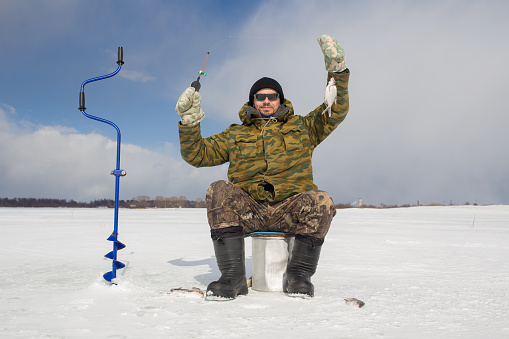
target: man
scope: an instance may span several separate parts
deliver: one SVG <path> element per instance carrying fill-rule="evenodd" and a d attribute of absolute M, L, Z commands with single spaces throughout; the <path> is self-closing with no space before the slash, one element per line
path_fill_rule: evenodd
<path fill-rule="evenodd" d="M 175 109 L 182 119 L 179 125 L 181 153 L 184 160 L 195 167 L 214 166 L 229 162 L 228 181 L 218 181 L 211 184 L 206 195 L 207 214 L 217 262 L 221 275 L 220 279 L 207 285 L 207 295 L 209 299 L 221 298 L 232 299 L 248 293 L 245 270 L 244 234 L 256 231 L 281 231 L 295 234 L 295 241 L 287 268 L 287 283 L 283 290 L 290 295 L 301 295 L 314 296 L 314 287 L 310 280 L 316 269 L 322 245 L 336 211 L 333 201 L 328 193 L 318 190 L 313 181 L 311 158 L 314 148 L 328 136 L 345 118 L 349 108 L 348 87 L 349 71 L 346 67 L 343 48 L 334 38 L 325 35 L 317 39 L 323 51 L 328 78 L 334 77 L 337 89 L 337 97 L 330 114 L 322 114 L 327 105 L 322 104 L 304 117 L 295 114 L 291 102 L 285 98 L 282 88 L 276 80 L 266 77 L 260 79 L 253 84 L 249 94 L 249 101 L 238 111 L 242 125 L 233 124 L 221 133 L 202 139 L 199 122 L 204 119 L 198 82 L 194 82 L 180 97 Z"/>

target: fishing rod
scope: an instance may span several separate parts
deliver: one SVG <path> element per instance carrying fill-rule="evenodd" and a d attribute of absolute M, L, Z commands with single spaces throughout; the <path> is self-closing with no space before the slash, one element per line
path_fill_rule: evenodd
<path fill-rule="evenodd" d="M 194 87 L 197 93 L 200 89 L 201 88 L 200 79 L 201 75 L 205 76 L 208 74 L 204 72 L 203 71 L 203 70 L 207 61 L 208 57 L 210 53 L 210 49 L 207 53 L 205 60 L 201 69 L 198 74 L 197 80 L 196 80 L 191 83 L 191 87 Z"/>
<path fill-rule="evenodd" d="M 118 54 L 117 69 L 112 73 L 88 79 L 83 82 L 81 86 L 79 98 L 79 109 L 85 117 L 108 124 L 115 128 L 117 132 L 117 143 L 116 168 L 110 173 L 115 176 L 115 198 L 114 221 L 114 228 L 112 233 L 107 240 L 113 242 L 113 250 L 105 255 L 105 257 L 113 260 L 112 265 L 112 270 L 103 275 L 104 279 L 115 284 L 112 280 L 116 278 L 116 273 L 117 269 L 125 268 L 125 264 L 117 260 L 117 251 L 125 248 L 125 245 L 118 240 L 118 221 L 119 199 L 119 180 L 121 176 L 125 176 L 126 172 L 120 169 L 120 157 L 121 135 L 119 127 L 111 121 L 95 116 L 86 113 L 84 88 L 86 84 L 97 81 L 113 77 L 119 72 L 124 63 L 123 58 L 123 48 L 118 46 Z"/>

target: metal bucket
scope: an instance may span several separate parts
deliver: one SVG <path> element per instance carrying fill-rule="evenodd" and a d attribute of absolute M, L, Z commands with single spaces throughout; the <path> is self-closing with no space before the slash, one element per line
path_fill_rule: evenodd
<path fill-rule="evenodd" d="M 252 289 L 257 291 L 272 292 L 278 292 L 283 291 L 283 285 L 286 279 L 286 271 L 289 255 L 293 246 L 294 239 L 294 235 L 264 233 L 252 235 Z"/>

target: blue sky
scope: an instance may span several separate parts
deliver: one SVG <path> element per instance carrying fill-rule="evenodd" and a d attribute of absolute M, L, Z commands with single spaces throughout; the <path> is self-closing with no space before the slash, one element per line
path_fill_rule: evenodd
<path fill-rule="evenodd" d="M 0 0 L 0 197 L 51 197 L 85 201 L 113 197 L 114 179 L 108 174 L 115 166 L 115 131 L 109 126 L 86 118 L 77 110 L 80 85 L 86 79 L 114 71 L 117 47 L 123 45 L 125 65 L 116 77 L 85 86 L 87 112 L 114 121 L 122 131 L 122 167 L 129 174 L 121 179 L 121 198 L 128 199 L 138 195 L 203 197 L 211 181 L 226 178 L 226 167 L 195 169 L 180 159 L 175 102 L 182 91 L 195 79 L 210 47 L 225 39 L 211 51 L 201 82 L 205 120 L 201 123 L 204 137 L 220 132 L 230 124 L 239 122 L 237 112 L 246 101 L 250 86 L 263 75 L 277 79 L 299 115 L 305 115 L 321 103 L 325 86 L 323 55 L 315 38 L 328 33 L 343 44 L 351 74 L 351 110 L 346 120 L 314 153 L 315 184 L 330 193 L 338 204 L 363 198 L 369 204 L 416 203 L 509 203 L 509 160 L 505 150 L 509 140 L 506 101 L 509 45 L 507 41 L 509 5 L 504 1 L 386 1 L 136 1 Z"/>

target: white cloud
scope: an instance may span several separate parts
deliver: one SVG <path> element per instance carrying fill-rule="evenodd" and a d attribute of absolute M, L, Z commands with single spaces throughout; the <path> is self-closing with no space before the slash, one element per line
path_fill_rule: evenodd
<path fill-rule="evenodd" d="M 122 70 L 123 71 L 118 74 L 122 77 L 132 81 L 137 81 L 145 83 L 145 82 L 154 81 L 156 78 L 145 73 L 140 71 Z"/>
<path fill-rule="evenodd" d="M 8 114 L 12 115 L 16 114 L 16 112 L 15 108 L 7 104 L 1 103 L 0 104 L 0 110 L 3 114 L 7 115 Z M 2 116 L 3 118 L 3 115 Z"/>
<path fill-rule="evenodd" d="M 35 130 L 19 129 L 9 118 L 4 110 L 0 108 L 0 163 L 0 197 L 46 197 L 72 199 L 83 201 L 106 198 L 114 199 L 114 176 L 110 175 L 116 164 L 116 142 L 98 134 L 79 134 L 72 128 L 61 126 L 39 126 Z M 211 178 L 224 179 L 224 168 L 217 168 L 209 170 L 206 175 L 184 163 L 171 145 L 167 145 L 163 153 L 154 152 L 134 145 L 121 145 L 121 169 L 126 170 L 128 176 L 120 178 L 120 199 L 128 199 L 139 195 L 186 196 L 191 199 L 203 198 Z"/>

